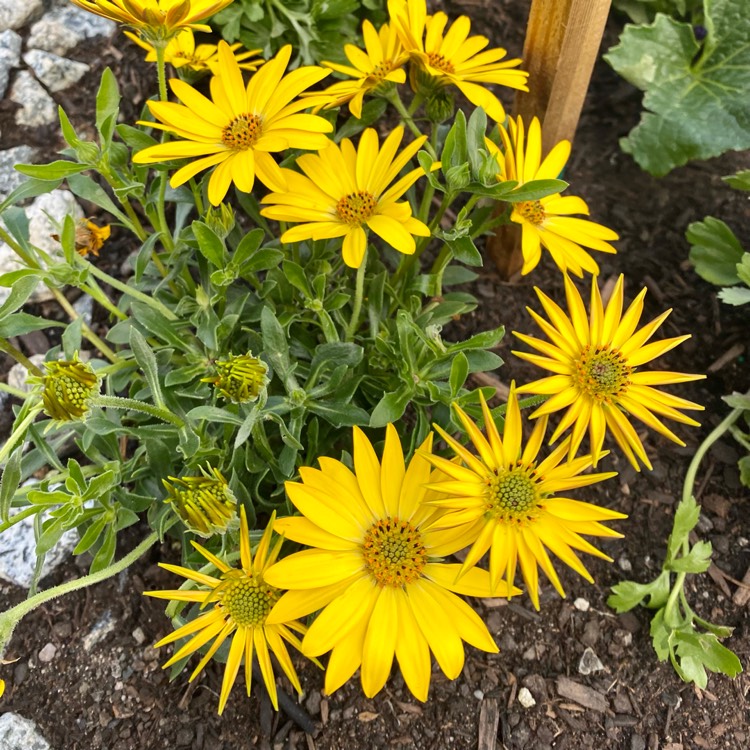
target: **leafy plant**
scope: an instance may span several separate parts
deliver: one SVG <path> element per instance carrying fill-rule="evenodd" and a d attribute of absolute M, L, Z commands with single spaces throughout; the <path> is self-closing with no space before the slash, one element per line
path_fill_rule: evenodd
<path fill-rule="evenodd" d="M 692 23 L 676 20 L 662 12 L 657 13 L 652 23 L 626 26 L 617 44 L 603 58 L 624 78 L 644 92 L 644 112 L 639 123 L 621 143 L 622 149 L 633 157 L 643 169 L 656 176 L 662 176 L 691 160 L 711 158 L 727 151 L 750 148 L 750 47 L 746 44 L 750 34 L 750 17 L 744 0 L 704 0 L 701 16 L 701 32 L 697 35 Z M 687 10 L 687 4 L 678 4 Z"/>

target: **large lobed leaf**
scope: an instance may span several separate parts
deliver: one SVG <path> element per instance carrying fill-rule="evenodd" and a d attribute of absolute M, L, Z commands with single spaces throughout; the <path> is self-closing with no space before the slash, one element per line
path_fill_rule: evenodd
<path fill-rule="evenodd" d="M 653 24 L 646 26 L 626 25 L 618 43 L 604 57 L 621 76 L 645 92 L 643 104 L 645 110 L 639 123 L 621 143 L 623 150 L 631 154 L 642 168 L 656 176 L 663 176 L 674 168 L 694 159 L 706 159 L 728 151 L 750 148 L 750 16 L 746 0 L 704 0 L 706 36 L 702 44 L 697 41 L 690 25 L 659 14 Z"/>

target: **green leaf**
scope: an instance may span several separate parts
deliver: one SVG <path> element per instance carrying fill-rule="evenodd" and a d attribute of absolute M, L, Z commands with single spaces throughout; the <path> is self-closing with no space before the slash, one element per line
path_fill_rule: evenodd
<path fill-rule="evenodd" d="M 380 98 L 374 98 L 365 102 L 362 108 L 361 118 L 350 117 L 341 127 L 336 130 L 335 139 L 338 143 L 343 138 L 350 138 L 356 135 L 376 121 L 380 120 L 387 107 L 387 100 Z"/>
<path fill-rule="evenodd" d="M 82 341 L 82 330 L 83 318 L 81 316 L 68 325 L 62 335 L 62 342 L 64 354 L 67 360 L 73 359 L 74 353 L 80 349 Z"/>
<path fill-rule="evenodd" d="M 119 111 L 120 93 L 115 76 L 110 68 L 105 68 L 102 74 L 99 88 L 96 97 L 96 127 L 104 142 L 109 143 L 111 140 L 115 122 Z"/>
<path fill-rule="evenodd" d="M 136 234 L 129 219 L 113 202 L 107 193 L 94 180 L 87 176 L 80 174 L 68 176 L 67 181 L 71 191 L 77 196 L 93 203 L 113 215 Z"/>
<path fill-rule="evenodd" d="M 306 406 L 309 411 L 323 418 L 336 427 L 347 427 L 357 425 L 367 425 L 370 420 L 370 416 L 363 408 L 350 404 L 341 402 L 329 401 L 307 401 Z"/>
<path fill-rule="evenodd" d="M 159 408 L 165 408 L 165 404 L 158 377 L 158 367 L 155 355 L 143 336 L 137 328 L 131 326 L 129 338 L 129 344 L 137 362 L 144 374 L 151 390 L 154 401 Z"/>
<path fill-rule="evenodd" d="M 727 176 L 723 178 L 730 186 L 736 189 L 750 192 L 750 170 L 743 170 L 733 175 Z"/>
<path fill-rule="evenodd" d="M 14 168 L 21 173 L 30 177 L 40 180 L 61 180 L 69 176 L 77 174 L 89 168 L 89 166 L 65 160 L 58 160 L 50 163 L 41 165 L 27 164 L 16 164 Z"/>
<path fill-rule="evenodd" d="M 738 466 L 740 473 L 740 480 L 742 484 L 746 487 L 750 487 L 750 456 L 746 456 L 741 458 L 738 462 Z"/>
<path fill-rule="evenodd" d="M 464 384 L 469 373 L 469 365 L 467 357 L 463 352 L 461 352 L 452 360 L 449 379 L 449 383 L 451 391 L 451 397 L 456 398 Z"/>
<path fill-rule="evenodd" d="M 1 320 L 14 312 L 24 305 L 39 283 L 39 277 L 33 273 L 32 275 L 25 275 L 13 282 L 10 293 L 4 303 L 0 307 L 0 320 Z"/>
<path fill-rule="evenodd" d="M 648 584 L 641 584 L 634 581 L 623 581 L 612 588 L 612 593 L 607 600 L 607 604 L 619 613 L 628 611 L 639 605 L 654 609 L 663 606 L 667 601 L 670 590 L 669 573 L 663 572 L 658 578 Z"/>
<path fill-rule="evenodd" d="M 106 514 L 102 513 L 91 523 L 81 537 L 79 542 L 73 550 L 73 555 L 79 555 L 89 550 L 96 542 L 99 538 L 107 522 L 107 518 Z"/>
<path fill-rule="evenodd" d="M 538 200 L 544 197 L 562 192 L 568 187 L 569 183 L 558 179 L 547 179 L 543 180 L 535 180 L 527 182 L 503 195 L 502 200 L 513 203 Z"/>
<path fill-rule="evenodd" d="M 716 636 L 711 633 L 704 633 L 686 632 L 678 629 L 675 633 L 676 646 L 678 654 L 683 657 L 688 656 L 694 658 L 711 671 L 721 673 L 733 678 L 743 671 L 740 661 L 735 654 L 720 643 Z"/>
<path fill-rule="evenodd" d="M 114 524 L 110 524 L 105 535 L 102 543 L 99 549 L 93 559 L 90 568 L 90 573 L 94 573 L 105 568 L 110 565 L 114 557 L 116 546 L 116 532 Z"/>
<path fill-rule="evenodd" d="M 681 549 L 684 542 L 688 541 L 689 534 L 696 525 L 698 521 L 700 513 L 700 508 L 696 503 L 695 498 L 691 496 L 687 499 L 681 500 L 676 509 L 675 514 L 672 531 L 668 540 L 665 566 L 672 563 Z"/>
<path fill-rule="evenodd" d="M 738 283 L 739 279 L 736 267 L 743 257 L 743 249 L 732 230 L 721 220 L 707 216 L 702 222 L 693 222 L 687 227 L 686 238 L 691 245 L 690 260 L 695 266 L 696 273 L 708 282 L 718 285 L 732 285 Z"/>
<path fill-rule="evenodd" d="M 287 281 L 304 295 L 309 298 L 314 296 L 310 287 L 307 275 L 304 269 L 298 264 L 292 261 L 286 260 L 282 264 L 282 271 Z"/>
<path fill-rule="evenodd" d="M 197 220 L 192 222 L 192 228 L 198 244 L 198 248 L 201 253 L 211 264 L 217 268 L 223 268 L 225 265 L 225 251 L 224 244 L 217 234 L 206 224 Z"/>
<path fill-rule="evenodd" d="M 664 623 L 664 608 L 660 608 L 656 613 L 651 621 L 650 632 L 654 649 L 660 661 L 665 661 L 671 654 L 670 637 L 673 631 Z"/>
<path fill-rule="evenodd" d="M 272 366 L 282 381 L 286 383 L 291 373 L 289 358 L 289 347 L 285 331 L 272 311 L 269 307 L 264 307 L 261 314 L 261 329 L 263 340 L 263 349 Z"/>
<path fill-rule="evenodd" d="M 650 26 L 626 25 L 618 44 L 603 57 L 621 76 L 645 92 L 643 106 L 645 110 L 640 122 L 621 143 L 623 150 L 631 154 L 642 168 L 658 177 L 692 159 L 706 159 L 728 151 L 750 148 L 750 44 L 750 17 L 745 0 L 704 0 L 706 37 L 702 45 L 697 42 L 691 24 L 676 21 L 660 13 Z"/>
<path fill-rule="evenodd" d="M 265 235 L 265 233 L 261 228 L 257 228 L 244 235 L 237 247 L 232 257 L 232 261 L 239 266 L 241 266 L 253 257 L 258 251 Z"/>
<path fill-rule="evenodd" d="M 191 409 L 187 414 L 188 419 L 193 420 L 202 420 L 239 425 L 243 425 L 244 419 L 223 409 L 211 406 L 204 405 Z"/>
<path fill-rule="evenodd" d="M 721 301 L 727 304 L 738 306 L 750 303 L 750 289 L 728 287 L 719 291 L 718 296 Z"/>
<path fill-rule="evenodd" d="M 736 392 L 721 398 L 733 409 L 745 409 L 750 410 L 750 395 L 737 393 Z"/>
<path fill-rule="evenodd" d="M 692 547 L 687 555 L 678 558 L 669 563 L 665 562 L 665 568 L 677 572 L 693 573 L 694 574 L 705 572 L 709 567 L 711 563 L 712 546 L 709 542 L 699 541 Z"/>
<path fill-rule="evenodd" d="M 11 454 L 6 463 L 0 478 L 0 519 L 4 524 L 8 521 L 10 509 L 13 497 L 19 485 L 21 478 L 21 460 L 23 456 L 24 446 L 22 442 Z"/>
<path fill-rule="evenodd" d="M 57 321 L 52 321 L 45 318 L 34 316 L 27 313 L 19 312 L 6 317 L 0 321 L 0 337 L 6 338 L 24 335 L 33 331 L 54 327 L 63 327 L 66 325 Z"/>
<path fill-rule="evenodd" d="M 469 266 L 478 267 L 482 266 L 483 262 L 481 254 L 472 240 L 470 236 L 463 236 L 453 239 L 447 239 L 443 236 L 443 241 L 448 245 L 455 259 Z"/>
<path fill-rule="evenodd" d="M 10 207 L 23 200 L 51 192 L 61 184 L 62 179 L 46 180 L 41 180 L 34 178 L 29 178 L 11 192 L 0 204 L 0 214 Z"/>
<path fill-rule="evenodd" d="M 460 167 L 468 164 L 467 125 L 466 119 L 462 110 L 458 110 L 455 116 L 454 123 L 447 135 L 445 139 L 443 150 L 441 156 L 442 167 L 444 172 L 453 167 Z"/>
<path fill-rule="evenodd" d="M 383 427 L 389 423 L 394 423 L 402 417 L 413 395 L 412 391 L 403 388 L 394 392 L 386 394 L 375 407 L 370 417 L 369 424 L 372 427 Z"/>

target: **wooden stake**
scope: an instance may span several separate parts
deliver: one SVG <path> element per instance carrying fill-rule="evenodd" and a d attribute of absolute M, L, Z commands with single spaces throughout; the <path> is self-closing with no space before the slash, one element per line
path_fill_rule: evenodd
<path fill-rule="evenodd" d="M 523 55 L 525 69 L 529 71 L 529 92 L 517 92 L 513 113 L 522 116 L 527 127 L 533 117 L 537 115 L 542 125 L 544 155 L 560 140 L 573 140 L 599 48 L 610 6 L 612 0 L 532 0 Z M 500 227 L 496 235 L 488 238 L 487 247 L 490 256 L 494 259 L 503 278 L 507 279 L 521 268 L 523 262 L 520 245 L 520 226 Z"/>

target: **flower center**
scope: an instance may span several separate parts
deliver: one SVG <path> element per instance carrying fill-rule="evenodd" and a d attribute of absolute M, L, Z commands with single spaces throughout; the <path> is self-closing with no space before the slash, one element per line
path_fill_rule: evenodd
<path fill-rule="evenodd" d="M 451 62 L 446 59 L 442 54 L 435 52 L 431 52 L 427 54 L 428 60 L 430 66 L 447 74 L 454 74 L 455 69 Z"/>
<path fill-rule="evenodd" d="M 540 496 L 537 483 L 534 478 L 534 465 L 527 465 L 521 464 L 513 468 L 497 470 L 496 474 L 488 480 L 488 506 L 486 515 L 499 521 L 507 523 L 531 520 L 538 515 Z"/>
<path fill-rule="evenodd" d="M 546 217 L 546 215 L 541 201 L 537 200 L 517 203 L 514 207 L 514 212 L 518 214 L 523 219 L 535 225 L 541 225 Z"/>
<path fill-rule="evenodd" d="M 224 574 L 224 583 L 222 584 L 221 603 L 235 622 L 240 626 L 255 627 L 262 625 L 271 609 L 282 594 L 279 590 L 264 583 L 260 576 L 250 576 L 238 569 Z"/>
<path fill-rule="evenodd" d="M 629 380 L 632 369 L 619 351 L 600 346 L 593 348 L 588 344 L 583 350 L 579 360 L 575 364 L 573 378 L 580 391 L 593 398 L 600 401 L 607 401 L 623 392 L 629 384 Z"/>
<path fill-rule="evenodd" d="M 363 547 L 363 555 L 366 567 L 381 586 L 402 586 L 413 582 L 419 578 L 427 560 L 427 555 L 420 532 L 408 522 L 400 521 L 396 518 L 386 518 L 378 521 L 366 532 Z"/>
<path fill-rule="evenodd" d="M 378 82 L 382 82 L 389 73 L 392 71 L 393 65 L 391 61 L 383 61 L 375 66 L 371 73 L 369 74 L 368 78 L 373 79 Z"/>
<path fill-rule="evenodd" d="M 366 191 L 359 191 L 341 198 L 336 205 L 336 211 L 339 218 L 342 222 L 352 225 L 360 225 L 368 220 L 373 214 L 377 206 L 377 202 L 374 196 Z"/>
<path fill-rule="evenodd" d="M 262 133 L 262 123 L 261 118 L 253 114 L 241 114 L 229 123 L 222 132 L 222 142 L 230 148 L 239 151 L 244 151 L 253 147 Z"/>

